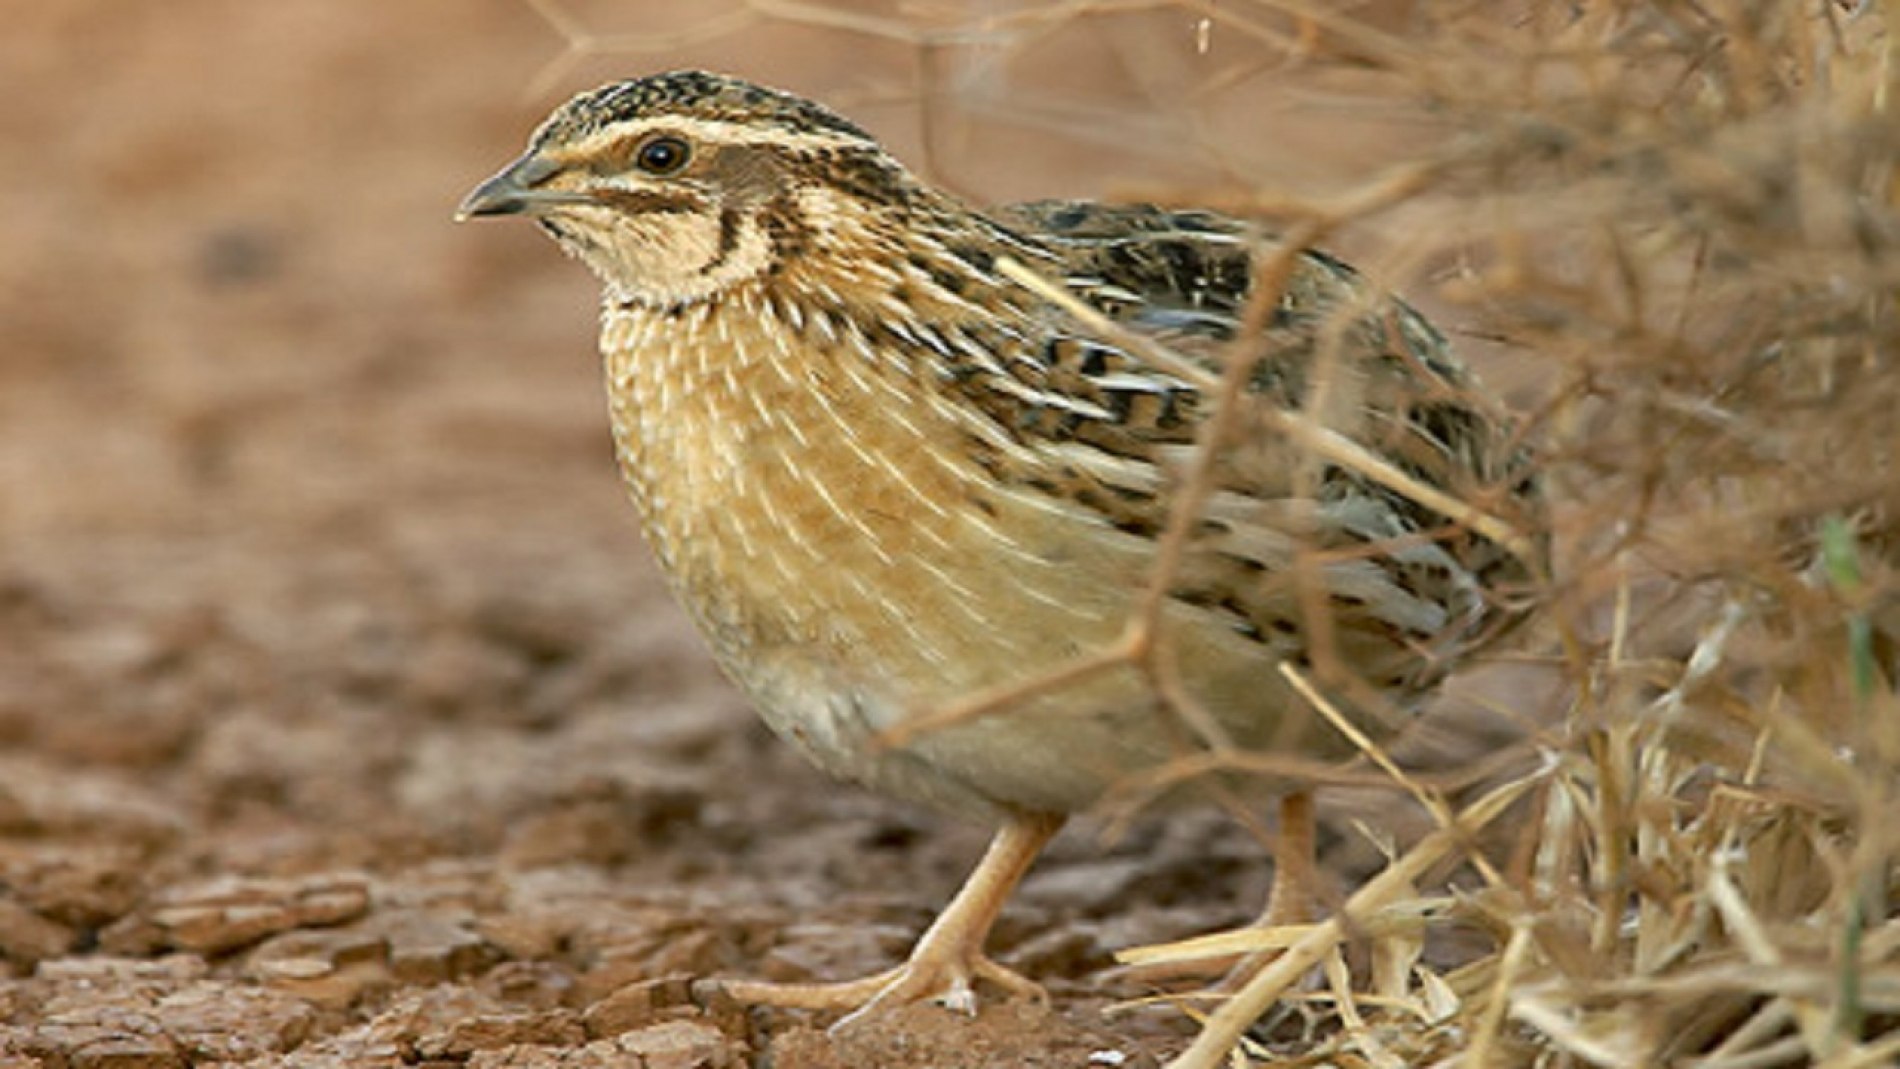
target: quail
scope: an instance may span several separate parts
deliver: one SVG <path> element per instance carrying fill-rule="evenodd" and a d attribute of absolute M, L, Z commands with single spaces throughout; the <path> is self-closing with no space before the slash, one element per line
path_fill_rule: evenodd
<path fill-rule="evenodd" d="M 1259 266 L 1280 246 L 1265 227 L 1214 212 L 1051 200 L 982 211 L 919 178 L 856 124 L 815 102 L 718 74 L 684 70 L 619 82 L 574 97 L 539 125 L 526 152 L 465 197 L 457 217 L 525 214 L 601 280 L 600 340 L 617 459 L 663 573 L 723 668 L 773 729 L 828 773 L 999 827 L 978 867 L 900 967 L 862 980 L 830 984 L 729 983 L 741 1001 L 855 1010 L 929 998 L 970 1009 L 976 979 L 1030 995 L 1040 987 L 984 955 L 986 936 L 1009 894 L 1068 815 L 1201 745 L 1340 760 L 1353 746 L 1290 688 L 1280 666 L 1345 665 L 1340 699 L 1369 737 L 1389 736 L 1449 672 L 1524 614 L 1517 591 L 1537 567 L 1524 547 L 1472 515 L 1532 516 L 1538 491 L 1510 422 L 1427 320 L 1328 254 L 1299 248 L 1269 315 L 1247 320 Z M 1257 413 L 1223 441 L 1152 618 L 1198 730 L 1159 701 L 1149 676 L 1131 661 L 1025 691 L 1005 707 L 890 741 L 893 728 L 970 696 L 1025 682 L 1117 642 L 1142 604 L 1243 322 L 1263 322 L 1261 354 L 1238 395 Z M 1396 483 L 1303 446 L 1289 415 L 1407 476 Z M 1301 783 L 1285 783 L 1289 814 L 1306 814 Z"/>

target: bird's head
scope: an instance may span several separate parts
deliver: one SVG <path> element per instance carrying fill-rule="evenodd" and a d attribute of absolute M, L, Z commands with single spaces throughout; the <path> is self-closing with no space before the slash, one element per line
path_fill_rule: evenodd
<path fill-rule="evenodd" d="M 583 260 L 602 278 L 611 300 L 670 307 L 706 301 L 803 257 L 846 254 L 850 244 L 894 228 L 922 187 L 862 129 L 816 103 L 725 76 L 687 70 L 621 82 L 579 95 L 555 111 L 533 135 L 527 152 L 468 194 L 456 217 L 529 214 L 567 251 Z"/>

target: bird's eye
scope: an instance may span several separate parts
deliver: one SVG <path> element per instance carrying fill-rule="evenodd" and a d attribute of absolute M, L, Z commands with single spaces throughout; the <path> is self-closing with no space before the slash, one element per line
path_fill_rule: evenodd
<path fill-rule="evenodd" d="M 683 168 L 690 158 L 690 148 L 684 140 L 673 136 L 661 136 L 645 142 L 635 150 L 635 162 L 640 169 L 650 174 L 662 176 L 673 174 Z"/>

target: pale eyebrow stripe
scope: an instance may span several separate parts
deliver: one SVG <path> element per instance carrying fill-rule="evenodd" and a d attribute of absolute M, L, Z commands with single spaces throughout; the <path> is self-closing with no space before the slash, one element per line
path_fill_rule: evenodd
<path fill-rule="evenodd" d="M 598 155 L 627 142 L 655 132 L 665 131 L 712 144 L 769 146 L 795 151 L 823 150 L 850 147 L 869 147 L 866 140 L 831 131 L 793 131 L 770 125 L 758 125 L 676 115 L 657 115 L 619 121 L 549 154 L 561 158 L 579 159 Z"/>

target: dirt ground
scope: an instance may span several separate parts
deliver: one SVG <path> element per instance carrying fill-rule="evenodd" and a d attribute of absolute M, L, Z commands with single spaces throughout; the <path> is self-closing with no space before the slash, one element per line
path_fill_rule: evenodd
<path fill-rule="evenodd" d="M 569 92 L 621 74 L 700 63 L 825 93 L 914 155 L 926 145 L 944 177 L 983 197 L 1101 191 L 1103 153 L 1121 153 L 1126 181 L 1180 179 L 1169 138 L 1082 137 L 1062 148 L 1034 126 L 920 125 L 914 50 L 783 23 L 639 53 L 575 54 L 525 3 L 190 0 L 166 6 L 70 0 L 11 11 L 0 44 L 0 323 L 0 1067 L 197 1065 L 780 1066 L 1151 1065 L 1181 1045 L 1189 1026 L 1168 1007 L 1104 1015 L 1109 1002 L 1146 992 L 1106 974 L 1111 950 L 1241 922 L 1261 901 L 1269 874 L 1257 845 L 1205 814 L 1148 822 L 1110 846 L 1086 823 L 1061 839 L 1007 912 L 995 943 L 1003 958 L 1051 985 L 1054 1010 L 991 1003 L 974 1022 L 921 1006 L 830 1036 L 819 1021 L 696 1000 L 692 980 L 711 975 L 847 977 L 896 961 L 979 852 L 986 833 L 825 782 L 769 737 L 715 672 L 658 582 L 611 466 L 592 348 L 594 283 L 526 226 L 449 224 L 458 196 L 514 153 L 537 118 Z M 1179 74 L 1192 29 L 1175 13 L 1164 58 L 1037 67 L 1056 81 L 1047 115 L 1103 86 L 1144 94 Z M 1280 180 L 1296 185 L 1395 144 L 1322 121 L 1286 127 Z M 579 14 L 606 33 L 673 33 L 709 6 L 630 3 Z M 1098 26 L 1075 37 L 1107 56 L 1153 36 Z"/>

